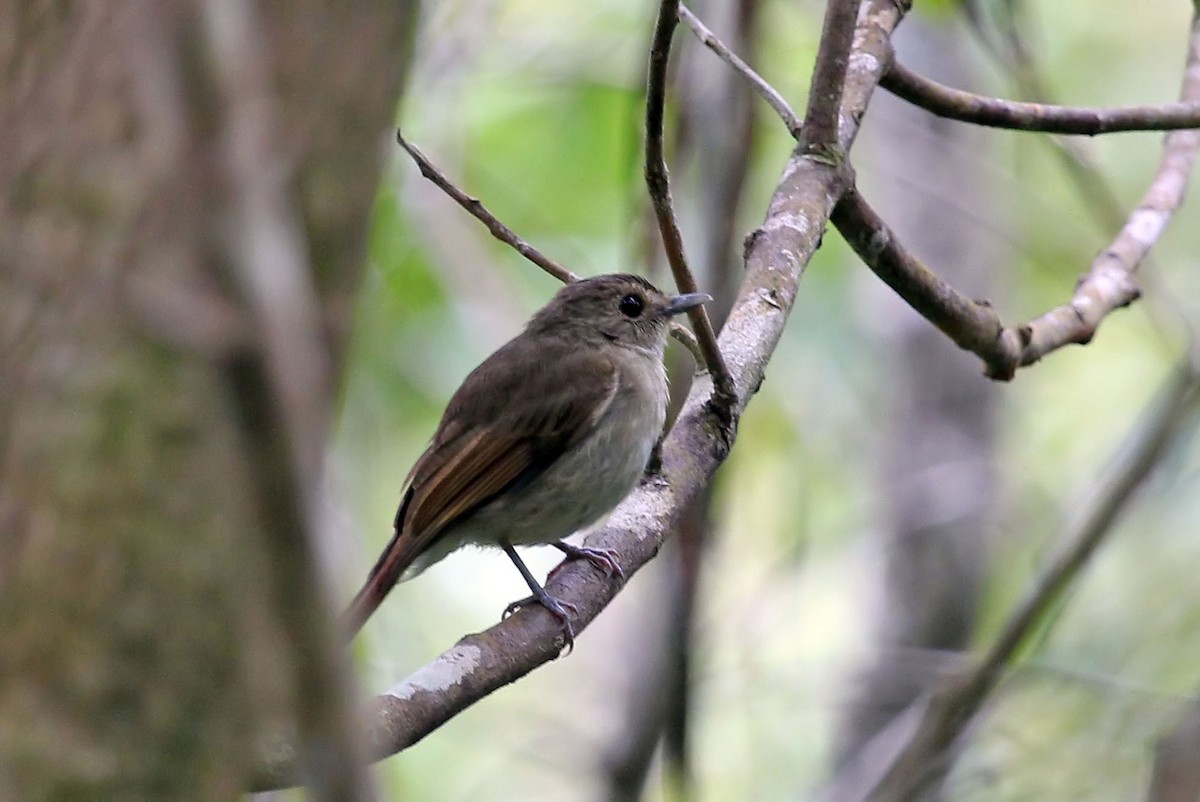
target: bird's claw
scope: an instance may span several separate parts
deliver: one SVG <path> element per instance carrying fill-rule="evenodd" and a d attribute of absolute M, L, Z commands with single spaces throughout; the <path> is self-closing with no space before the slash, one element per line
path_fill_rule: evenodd
<path fill-rule="evenodd" d="M 540 594 L 531 595 L 513 602 L 507 605 L 502 615 L 502 621 L 521 609 L 535 603 L 540 605 L 553 615 L 559 621 L 560 629 L 564 639 L 566 651 L 563 656 L 569 655 L 573 651 L 575 634 L 570 619 L 579 612 L 577 608 L 573 603 L 558 600 L 544 591 Z"/>
<path fill-rule="evenodd" d="M 586 559 L 609 577 L 615 577 L 623 581 L 625 577 L 625 573 L 617 561 L 619 553 L 613 549 L 576 546 L 562 541 L 553 544 L 565 554 L 568 560 Z M 548 577 L 549 581 L 565 562 L 553 568 Z"/>

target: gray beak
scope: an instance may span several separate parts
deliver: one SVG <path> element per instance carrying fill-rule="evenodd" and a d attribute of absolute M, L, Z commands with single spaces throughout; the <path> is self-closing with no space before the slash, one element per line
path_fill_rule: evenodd
<path fill-rule="evenodd" d="M 709 302 L 713 300 L 711 296 L 705 293 L 687 293 L 676 296 L 670 300 L 663 310 L 663 316 L 668 317 L 680 314 Z"/>

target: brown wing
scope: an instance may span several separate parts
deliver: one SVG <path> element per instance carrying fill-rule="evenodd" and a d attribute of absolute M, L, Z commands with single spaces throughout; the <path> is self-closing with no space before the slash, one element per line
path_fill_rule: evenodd
<path fill-rule="evenodd" d="M 518 338 L 486 361 L 469 376 L 451 402 L 432 443 L 409 474 L 406 491 L 396 516 L 394 536 L 346 613 L 351 634 L 355 633 L 381 602 L 405 570 L 447 530 L 508 489 L 526 484 L 541 475 L 563 452 L 584 436 L 606 410 L 618 390 L 618 373 L 610 359 L 593 351 L 533 350 L 521 348 L 529 343 Z"/>

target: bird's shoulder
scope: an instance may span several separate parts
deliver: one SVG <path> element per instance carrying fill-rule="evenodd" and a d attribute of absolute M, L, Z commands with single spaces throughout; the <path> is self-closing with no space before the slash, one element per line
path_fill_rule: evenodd
<path fill-rule="evenodd" d="M 460 428 L 486 427 L 507 432 L 518 437 L 526 433 L 560 431 L 594 422 L 618 390 L 622 372 L 612 355 L 597 347 L 519 337 L 499 349 L 470 373 L 448 404 L 442 426 L 453 422 Z"/>

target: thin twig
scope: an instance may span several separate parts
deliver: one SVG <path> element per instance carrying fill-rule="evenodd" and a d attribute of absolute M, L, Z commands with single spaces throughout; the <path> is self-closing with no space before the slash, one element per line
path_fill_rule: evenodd
<path fill-rule="evenodd" d="M 682 237 L 673 211 L 668 173 L 664 155 L 663 128 L 667 69 L 672 35 L 677 23 L 678 0 L 661 0 L 649 57 L 645 124 L 646 150 L 645 177 L 666 254 L 678 289 L 684 293 L 698 292 L 698 286 L 686 260 Z M 713 378 L 713 408 L 719 412 L 728 410 L 734 402 L 735 394 L 732 380 L 716 341 L 715 333 L 704 307 L 700 306 L 688 312 L 708 372 Z"/>
<path fill-rule="evenodd" d="M 397 141 L 414 160 L 422 174 L 488 228 L 495 238 L 507 244 L 531 262 L 565 284 L 580 280 L 579 276 L 547 257 L 517 234 L 488 210 L 480 201 L 461 190 L 414 145 L 403 138 L 401 132 L 397 130 Z M 679 324 L 671 324 L 670 335 L 693 355 L 698 365 L 705 364 L 702 352 L 691 332 Z"/>
<path fill-rule="evenodd" d="M 579 280 L 579 276 L 546 256 L 524 240 L 488 210 L 479 199 L 469 195 L 456 186 L 414 145 L 405 140 L 401 131 L 397 130 L 396 135 L 398 144 L 411 156 L 418 166 L 422 175 L 432 182 L 473 216 L 485 225 L 495 238 L 509 245 L 528 260 L 563 283 L 569 283 Z"/>
<path fill-rule="evenodd" d="M 917 73 L 894 60 L 880 85 L 897 96 L 938 116 L 984 126 L 1030 131 L 1089 136 L 1113 132 L 1188 129 L 1200 127 L 1200 101 L 1110 108 L 1090 108 L 1015 101 L 979 95 L 949 87 Z"/>
<path fill-rule="evenodd" d="M 811 83 L 807 109 L 800 138 L 807 152 L 833 158 L 838 141 L 839 115 L 859 4 L 858 0 L 827 0 L 822 33 Z"/>
<path fill-rule="evenodd" d="M 689 353 L 692 357 L 698 370 L 705 365 L 705 361 L 704 353 L 695 337 L 690 330 L 678 323 L 672 323 L 670 329 L 670 333 Z"/>
<path fill-rule="evenodd" d="M 1172 375 L 1155 416 L 1137 437 L 1112 479 L 1098 486 L 1077 525 L 1066 538 L 1068 545 L 1009 617 L 1001 633 L 982 661 L 964 675 L 948 677 L 948 682 L 931 698 L 911 739 L 893 762 L 877 787 L 866 796 L 873 800 L 907 800 L 948 767 L 938 758 L 959 737 L 997 685 L 1003 672 L 1038 624 L 1076 578 L 1108 535 L 1138 488 L 1161 461 L 1178 432 L 1194 417 L 1200 402 L 1200 378 L 1189 354 L 1183 365 Z"/>
<path fill-rule="evenodd" d="M 755 91 L 783 120 L 793 137 L 797 137 L 801 131 L 802 121 L 795 113 L 781 94 L 720 40 L 695 14 L 680 2 L 678 9 L 678 16 L 693 32 L 703 45 L 710 49 L 737 73 L 744 77 Z"/>

